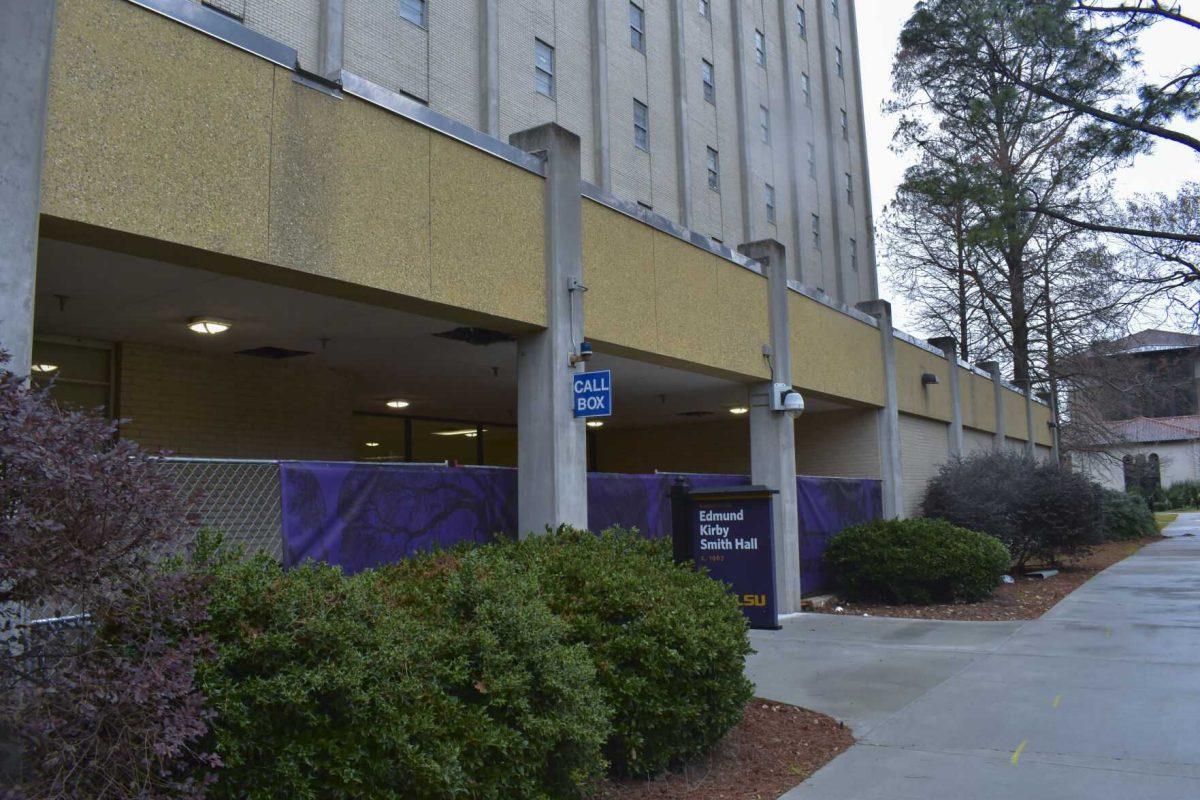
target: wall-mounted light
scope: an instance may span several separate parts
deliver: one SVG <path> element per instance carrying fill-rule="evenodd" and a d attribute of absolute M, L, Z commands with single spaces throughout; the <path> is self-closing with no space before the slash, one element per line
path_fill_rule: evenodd
<path fill-rule="evenodd" d="M 46 363 L 31 364 L 31 371 L 38 373 L 50 373 L 58 370 L 59 369 L 58 365 Z"/>
<path fill-rule="evenodd" d="M 600 420 L 588 420 L 586 423 L 586 427 L 596 429 L 604 426 L 604 422 Z"/>
<path fill-rule="evenodd" d="M 222 333 L 230 329 L 231 325 L 230 321 L 209 317 L 192 317 L 187 322 L 187 326 L 192 332 L 203 335 L 214 335 Z"/>
<path fill-rule="evenodd" d="M 412 404 L 409 401 L 401 399 L 393 399 L 386 402 L 387 407 L 394 409 L 403 409 L 408 407 Z"/>
<path fill-rule="evenodd" d="M 381 446 L 379 442 L 371 441 L 367 441 L 369 442 L 364 442 L 364 446 L 372 448 Z"/>
<path fill-rule="evenodd" d="M 927 372 L 922 374 L 921 379 L 922 386 L 936 385 L 940 383 L 937 374 Z"/>
<path fill-rule="evenodd" d="M 735 415 L 743 415 L 747 414 L 749 410 L 748 407 L 742 406 L 737 406 L 729 408 L 729 413 Z"/>

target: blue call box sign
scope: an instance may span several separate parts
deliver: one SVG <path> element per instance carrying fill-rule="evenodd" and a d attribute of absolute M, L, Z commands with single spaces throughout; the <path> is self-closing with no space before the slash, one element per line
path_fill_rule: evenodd
<path fill-rule="evenodd" d="M 572 375 L 572 401 L 574 417 L 579 418 L 601 417 L 612 416 L 612 382 L 610 370 L 599 370 Z"/>

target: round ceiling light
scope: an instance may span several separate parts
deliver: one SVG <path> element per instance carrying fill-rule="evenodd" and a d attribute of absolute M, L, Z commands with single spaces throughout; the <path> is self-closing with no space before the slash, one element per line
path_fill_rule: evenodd
<path fill-rule="evenodd" d="M 408 407 L 412 404 L 409 401 L 401 399 L 393 399 L 386 402 L 387 407 L 394 409 L 403 409 Z"/>
<path fill-rule="evenodd" d="M 58 365 L 46 363 L 31 364 L 31 371 L 38 373 L 48 373 L 56 371 L 59 369 Z"/>
<path fill-rule="evenodd" d="M 380 443 L 375 441 L 364 442 L 364 446 L 372 448 L 380 446 Z"/>
<path fill-rule="evenodd" d="M 603 426 L 605 422 L 598 420 L 588 420 L 585 425 L 590 428 L 599 428 Z"/>
<path fill-rule="evenodd" d="M 730 407 L 729 412 L 734 415 L 743 415 L 748 413 L 749 409 L 743 406 Z"/>
<path fill-rule="evenodd" d="M 214 335 L 222 333 L 230 329 L 231 325 L 228 321 L 218 319 L 210 317 L 193 317 L 187 321 L 187 327 L 195 333 L 203 335 Z"/>

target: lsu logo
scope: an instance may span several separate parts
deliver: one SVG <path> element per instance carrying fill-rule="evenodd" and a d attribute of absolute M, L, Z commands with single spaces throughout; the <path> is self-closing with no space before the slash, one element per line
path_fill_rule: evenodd
<path fill-rule="evenodd" d="M 767 603 L 767 596 L 764 594 L 743 594 L 736 598 L 739 606 L 748 607 L 766 607 Z"/>

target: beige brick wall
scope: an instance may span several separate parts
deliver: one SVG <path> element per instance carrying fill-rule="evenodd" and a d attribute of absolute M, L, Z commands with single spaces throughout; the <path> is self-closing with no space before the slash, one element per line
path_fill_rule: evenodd
<path fill-rule="evenodd" d="M 120 347 L 118 388 L 120 417 L 129 419 L 121 434 L 155 450 L 166 449 L 177 455 L 218 457 L 344 459 L 353 458 L 351 380 L 337 372 L 299 360 L 277 361 L 238 355 L 211 355 L 193 351 L 130 343 Z"/>
<path fill-rule="evenodd" d="M 880 478 L 879 444 L 877 422 L 877 410 L 867 409 L 812 413 L 801 416 L 796 422 L 795 433 L 797 472 L 803 475 Z"/>
<path fill-rule="evenodd" d="M 948 426 L 943 422 L 901 414 L 900 419 L 900 435 L 904 505 L 905 513 L 909 516 L 919 516 L 920 506 L 929 480 L 935 476 L 940 468 L 949 458 Z"/>

